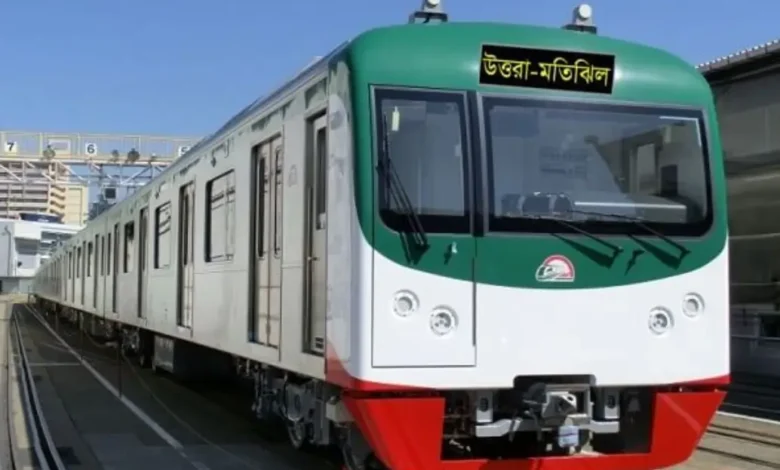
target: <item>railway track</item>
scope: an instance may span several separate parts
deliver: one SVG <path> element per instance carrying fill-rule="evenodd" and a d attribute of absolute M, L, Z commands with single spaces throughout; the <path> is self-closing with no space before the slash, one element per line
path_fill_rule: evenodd
<path fill-rule="evenodd" d="M 111 344 L 101 344 L 71 325 L 48 318 L 22 305 L 16 305 L 16 320 L 12 324 L 13 354 L 18 363 L 15 370 L 19 377 L 20 391 L 28 403 L 27 419 L 34 423 L 33 448 L 42 470 L 59 470 L 68 468 L 61 456 L 62 443 L 58 441 L 59 436 L 48 429 L 45 411 L 37 392 L 41 366 L 30 359 L 31 351 L 52 358 L 74 354 L 97 373 L 125 399 L 143 409 L 170 434 L 190 460 L 190 467 L 200 470 L 263 468 L 271 470 L 315 468 L 329 470 L 340 469 L 339 456 L 331 453 L 301 453 L 288 446 L 284 430 L 265 427 L 253 419 L 249 410 L 249 394 L 238 388 L 199 384 L 195 386 L 141 368 L 119 354 Z M 749 420 L 724 413 L 719 416 L 709 429 L 692 460 L 676 468 L 681 470 L 728 469 L 743 470 L 780 469 L 780 423 L 765 417 L 780 416 L 780 395 L 769 384 L 754 383 L 737 383 L 732 388 L 723 410 L 762 417 Z M 170 467 L 139 463 L 139 468 L 150 470 Z M 235 434 L 242 436 L 243 442 L 237 446 Z M 55 383 L 57 371 L 49 370 Z"/>
<path fill-rule="evenodd" d="M 29 427 L 30 450 L 34 456 L 32 460 L 36 461 L 42 470 L 67 470 L 55 445 L 48 427 L 40 401 L 24 344 L 17 316 L 11 316 L 9 338 L 9 357 L 14 358 L 10 363 L 12 380 L 9 380 L 9 397 L 13 395 L 19 398 L 20 407 L 25 417 Z M 11 457 L 15 468 L 19 468 L 22 461 L 30 460 L 30 456 L 24 457 L 21 451 L 22 445 L 12 445 Z M 15 386 L 19 389 L 11 390 Z M 13 437 L 16 433 L 11 433 Z"/>
<path fill-rule="evenodd" d="M 756 379 L 740 381 L 738 377 L 736 382 L 730 387 L 728 396 L 718 415 L 701 441 L 694 456 L 686 463 L 674 468 L 681 470 L 708 470 L 712 469 L 755 470 L 780 469 L 780 395 L 773 385 Z"/>
<path fill-rule="evenodd" d="M 172 468 L 194 468 L 198 470 L 246 469 L 289 470 L 312 468 L 331 470 L 341 468 L 338 456 L 330 452 L 299 452 L 289 446 L 284 429 L 262 425 L 252 418 L 248 402 L 249 392 L 242 394 L 243 389 L 216 384 L 184 384 L 165 374 L 156 374 L 140 367 L 120 355 L 112 344 L 101 344 L 72 325 L 57 322 L 23 305 L 17 305 L 15 312 L 16 330 L 14 351 L 24 395 L 32 405 L 27 421 L 34 424 L 35 460 L 42 463 L 41 470 L 60 470 L 71 467 L 66 461 L 60 466 L 62 449 L 74 449 L 73 438 L 60 433 L 46 420 L 57 413 L 47 410 L 47 399 L 38 399 L 40 384 L 48 385 L 59 397 L 49 396 L 49 402 L 61 401 L 69 419 L 85 432 L 87 445 L 81 447 L 79 468 L 102 469 L 114 465 L 105 459 L 106 448 L 100 448 L 101 436 L 105 440 L 119 434 L 140 436 L 134 440 L 152 443 L 139 446 L 137 452 L 127 449 L 137 468 L 152 470 Z M 93 409 L 112 398 L 114 417 L 104 415 L 102 423 Z M 84 394 L 101 393 L 106 396 L 95 400 L 95 406 L 84 402 Z M 165 449 L 170 454 L 168 461 L 162 462 L 158 455 Z M 131 419 L 138 421 L 132 425 L 117 425 Z M 107 428 L 121 427 L 118 431 L 102 432 Z M 144 460 L 142 448 L 147 448 L 148 461 Z M 175 458 L 179 465 L 170 465 Z"/>
<path fill-rule="evenodd" d="M 716 420 L 709 428 L 707 434 L 698 448 L 698 451 L 723 459 L 730 464 L 737 464 L 737 468 L 780 469 L 780 423 L 778 423 L 778 430 L 773 433 L 758 431 L 741 426 L 733 426 L 718 424 Z"/>

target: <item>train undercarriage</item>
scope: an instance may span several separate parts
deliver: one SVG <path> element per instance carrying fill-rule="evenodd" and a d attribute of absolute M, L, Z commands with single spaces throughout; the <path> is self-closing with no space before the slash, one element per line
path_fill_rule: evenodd
<path fill-rule="evenodd" d="M 245 381 L 253 392 L 251 413 L 263 423 L 285 426 L 290 443 L 299 450 L 311 446 L 339 446 L 347 470 L 401 470 L 438 469 L 469 470 L 538 469 L 561 470 L 591 468 L 622 470 L 661 468 L 687 460 L 723 399 L 722 382 L 658 388 L 607 389 L 594 386 L 589 377 L 523 377 L 516 379 L 513 388 L 500 390 L 357 393 L 270 366 L 104 319 L 38 299 L 39 311 L 75 325 L 98 340 L 115 342 L 125 356 L 134 358 L 142 366 L 164 371 L 186 380 L 218 380 L 228 377 Z"/>

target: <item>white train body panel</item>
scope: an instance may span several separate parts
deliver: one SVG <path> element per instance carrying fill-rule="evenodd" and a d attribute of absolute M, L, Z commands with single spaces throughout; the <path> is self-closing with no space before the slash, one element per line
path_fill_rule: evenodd
<path fill-rule="evenodd" d="M 315 265 L 311 305 L 318 315 L 309 327 L 304 314 L 306 265 L 313 257 L 305 251 L 309 207 L 314 179 L 305 175 L 317 173 L 311 147 L 315 123 L 327 134 L 327 60 L 306 73 L 309 78 L 225 133 L 212 144 L 186 155 L 158 177 L 94 221 L 68 241 L 56 254 L 54 262 L 38 275 L 37 294 L 71 308 L 131 326 L 135 326 L 317 378 L 325 378 L 325 343 L 327 286 L 325 259 L 328 244 L 323 224 L 313 250 L 318 251 L 319 265 Z M 255 154 L 266 156 L 266 196 L 279 194 L 280 200 L 264 204 L 265 211 L 274 213 L 265 218 L 265 245 L 267 262 L 251 259 L 257 253 L 252 215 L 254 205 L 253 172 L 257 170 Z M 180 267 L 182 255 L 179 238 L 184 232 L 182 187 L 192 183 L 188 264 Z M 228 173 L 214 192 L 223 191 L 220 207 L 209 216 L 217 218 L 209 231 L 206 212 L 209 184 Z M 283 166 L 276 185 L 272 166 L 278 161 Z M 248 328 L 256 302 L 258 326 Z M 110 256 L 98 256 L 104 239 Z M 141 234 L 141 210 L 145 210 L 146 228 Z M 184 293 L 179 293 L 178 275 L 185 279 Z M 163 227 L 158 235 L 158 208 Z M 147 240 L 145 254 L 141 250 L 143 236 Z M 330 238 L 341 236 L 337 231 L 331 231 Z M 252 299 L 252 282 L 258 291 Z M 348 294 L 349 284 L 339 284 Z M 213 259 L 206 261 L 207 249 Z M 119 233 L 119 246 L 114 231 Z"/>
<path fill-rule="evenodd" d="M 372 367 L 368 354 L 352 373 L 371 382 L 437 388 L 485 388 L 510 386 L 517 375 L 593 375 L 599 386 L 622 385 L 670 384 L 702 381 L 728 375 L 730 360 L 728 325 L 728 251 L 726 247 L 720 255 L 701 269 L 681 275 L 633 285 L 598 289 L 565 290 L 521 289 L 470 283 L 409 269 L 374 253 L 374 356 L 406 367 Z M 445 339 L 434 335 L 429 326 L 430 313 L 437 305 L 449 305 L 463 320 L 454 333 Z M 399 291 L 413 292 L 419 300 L 419 311 L 407 318 L 398 317 L 391 309 L 393 295 Z M 670 332 L 659 336 L 650 329 L 650 311 L 661 306 L 671 312 L 674 325 Z M 683 313 L 683 297 L 696 292 L 705 300 L 705 311 L 693 319 Z M 478 309 L 475 348 L 472 342 L 472 304 Z M 371 338 L 371 330 L 365 327 L 363 337 Z M 471 292 L 476 296 L 474 304 L 469 303 Z M 433 362 L 444 367 L 425 367 Z"/>

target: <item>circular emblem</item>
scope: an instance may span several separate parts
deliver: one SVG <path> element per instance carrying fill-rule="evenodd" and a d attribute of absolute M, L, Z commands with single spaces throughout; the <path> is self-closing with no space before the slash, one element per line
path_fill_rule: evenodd
<path fill-rule="evenodd" d="M 556 254 L 547 257 L 537 269 L 536 274 L 536 280 L 539 282 L 573 282 L 575 278 L 575 270 L 571 261 L 565 256 Z"/>

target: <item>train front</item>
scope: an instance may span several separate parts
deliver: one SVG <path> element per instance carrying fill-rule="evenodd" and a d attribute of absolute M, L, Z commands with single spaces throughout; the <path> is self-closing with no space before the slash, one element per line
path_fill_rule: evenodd
<path fill-rule="evenodd" d="M 378 457 L 391 469 L 658 469 L 689 458 L 722 400 L 729 380 L 727 233 L 721 152 L 710 88 L 693 68 L 664 52 L 581 32 L 501 25 L 446 24 L 378 30 L 355 42 L 354 85 L 366 80 L 365 95 L 355 86 L 355 100 L 373 111 L 356 119 L 357 149 L 375 157 L 373 166 L 356 164 L 357 200 L 365 257 L 373 272 L 364 297 L 371 309 L 353 325 L 362 334 L 352 342 L 354 383 L 345 400 L 358 428 Z"/>

